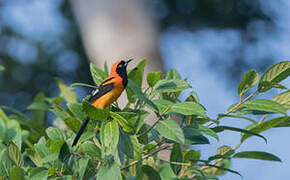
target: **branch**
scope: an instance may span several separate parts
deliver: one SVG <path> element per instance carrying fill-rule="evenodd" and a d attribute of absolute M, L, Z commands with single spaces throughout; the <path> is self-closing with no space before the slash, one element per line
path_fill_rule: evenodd
<path fill-rule="evenodd" d="M 255 91 L 255 92 L 251 94 L 243 100 L 242 100 L 236 105 L 225 113 L 225 114 L 229 114 L 240 107 L 240 106 L 248 100 L 253 97 L 257 94 L 257 91 Z"/>
<path fill-rule="evenodd" d="M 137 138 L 144 135 L 148 133 L 157 125 L 160 120 L 162 120 L 162 118 L 159 114 L 155 113 L 157 117 L 158 116 L 159 117 L 157 121 L 155 122 L 154 123 L 151 127 L 144 132 L 138 135 L 137 134 Z"/>
<path fill-rule="evenodd" d="M 264 121 L 267 116 L 267 114 L 264 114 L 260 120 L 259 120 L 258 124 L 260 124 Z"/>
<path fill-rule="evenodd" d="M 145 159 L 150 158 L 148 157 L 152 156 L 157 153 L 166 149 L 170 148 L 172 145 L 169 145 L 162 147 L 144 156 L 143 156 L 141 160 L 137 160 L 130 163 L 124 167 L 120 169 L 123 170 L 129 168 L 129 167 L 134 165 L 140 162 Z"/>
<path fill-rule="evenodd" d="M 162 116 L 169 111 L 172 107 L 170 105 L 169 108 L 168 106 L 164 112 L 160 114 L 155 112 L 155 113 L 158 118 L 158 120 L 147 130 L 141 134 L 137 135 L 137 137 L 143 136 L 144 135 L 150 132 L 158 123 L 158 122 L 162 120 Z"/>
<path fill-rule="evenodd" d="M 227 115 L 231 113 L 237 109 L 240 108 L 241 104 L 242 105 L 248 100 L 253 97 L 257 94 L 257 91 L 255 91 L 255 92 L 251 94 L 243 100 L 239 100 L 241 101 L 236 105 L 230 109 L 225 113 Z M 207 125 L 205 126 L 208 127 L 214 124 L 214 122 L 211 122 Z"/>

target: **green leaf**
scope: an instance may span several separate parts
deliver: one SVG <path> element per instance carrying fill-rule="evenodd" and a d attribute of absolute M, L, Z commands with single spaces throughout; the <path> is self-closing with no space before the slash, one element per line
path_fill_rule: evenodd
<path fill-rule="evenodd" d="M 200 158 L 200 150 L 196 151 L 192 149 L 186 149 L 188 150 L 183 150 L 183 159 L 184 163 L 193 162 L 197 162 Z"/>
<path fill-rule="evenodd" d="M 239 85 L 238 88 L 238 94 L 241 96 L 245 93 L 251 88 L 254 86 L 255 86 L 259 79 L 259 75 L 255 70 L 251 70 L 247 72 L 242 79 L 242 80 Z"/>
<path fill-rule="evenodd" d="M 12 138 L 12 142 L 14 142 L 17 147 L 21 150 L 22 146 L 22 136 L 24 135 L 21 133 L 25 131 L 20 132 L 22 131 L 21 130 L 17 130 L 15 135 L 13 139 Z"/>
<path fill-rule="evenodd" d="M 155 84 L 160 80 L 162 73 L 160 72 L 151 72 L 147 74 L 147 83 L 149 86 L 150 87 L 154 87 Z"/>
<path fill-rule="evenodd" d="M 58 157 L 60 161 L 66 164 L 68 164 L 68 162 L 70 158 L 71 155 L 70 150 L 66 142 L 62 145 L 62 146 L 60 150 L 59 155 Z"/>
<path fill-rule="evenodd" d="M 198 115 L 204 118 L 206 118 L 206 113 L 204 108 L 200 105 L 194 102 L 180 102 L 182 103 L 174 104 L 172 107 L 167 113 L 177 113 L 185 115 Z"/>
<path fill-rule="evenodd" d="M 81 126 L 81 122 L 75 118 L 73 117 L 70 117 L 66 118 L 63 120 L 67 127 L 69 127 L 73 132 L 77 133 L 79 129 Z"/>
<path fill-rule="evenodd" d="M 54 167 L 50 167 L 47 172 L 47 176 L 50 177 L 50 176 L 54 176 L 56 172 L 56 168 Z"/>
<path fill-rule="evenodd" d="M 22 167 L 24 164 L 24 160 L 22 156 L 22 154 L 18 147 L 12 142 L 10 142 L 8 146 L 8 153 L 9 157 L 15 164 L 16 165 L 19 167 Z"/>
<path fill-rule="evenodd" d="M 145 177 L 143 177 L 143 179 L 148 180 L 161 180 L 161 179 L 158 172 L 157 172 L 151 167 L 147 165 L 143 165 L 142 168 L 143 174 L 144 172 Z"/>
<path fill-rule="evenodd" d="M 62 81 L 58 78 L 56 78 L 57 83 L 60 91 L 60 96 L 64 98 L 68 103 L 74 103 L 78 101 L 78 98 L 75 92 L 71 87 L 64 84 L 63 81 Z"/>
<path fill-rule="evenodd" d="M 254 100 L 250 100 L 244 103 L 242 107 L 244 107 L 249 110 L 253 110 L 262 111 L 273 113 L 279 113 L 287 115 L 286 114 L 286 108 L 282 105 L 278 103 L 271 100 L 265 99 L 252 99 Z"/>
<path fill-rule="evenodd" d="M 234 152 L 234 150 L 229 146 L 226 145 L 222 146 L 218 148 L 216 154 L 218 155 L 227 156 L 231 156 Z"/>
<path fill-rule="evenodd" d="M 73 115 L 79 119 L 79 120 L 83 120 L 85 117 L 86 116 L 83 110 L 82 109 L 82 104 L 80 103 L 71 103 L 67 104 L 68 108 L 73 114 Z"/>
<path fill-rule="evenodd" d="M 46 157 L 49 153 L 49 151 L 47 147 L 46 146 L 46 142 L 44 137 L 41 137 L 36 145 L 35 143 L 34 145 L 34 149 L 38 155 L 42 158 Z"/>
<path fill-rule="evenodd" d="M 26 108 L 29 110 L 40 110 L 44 111 L 48 110 L 48 105 L 46 103 L 42 102 L 35 102 L 33 103 Z"/>
<path fill-rule="evenodd" d="M 185 101 L 188 102 L 192 102 L 199 103 L 199 98 L 196 92 L 192 91 L 191 91 L 189 95 L 186 99 Z"/>
<path fill-rule="evenodd" d="M 26 149 L 25 151 L 34 164 L 39 167 L 40 166 L 42 166 L 42 163 L 40 162 L 42 158 L 37 154 L 33 148 L 28 148 L 30 149 Z"/>
<path fill-rule="evenodd" d="M 130 133 L 134 132 L 135 122 L 132 122 L 126 119 L 117 113 L 113 112 L 110 112 L 110 114 L 114 119 L 114 120 L 118 122 L 124 131 Z"/>
<path fill-rule="evenodd" d="M 273 161 L 277 161 L 281 162 L 281 159 L 278 157 L 272 154 L 266 152 L 254 151 L 246 151 L 242 152 L 239 152 L 235 154 L 234 154 L 233 158 L 242 158 L 255 159 L 264 160 Z"/>
<path fill-rule="evenodd" d="M 145 67 L 147 62 L 146 62 L 145 58 L 144 60 L 140 61 L 137 66 L 137 67 L 132 70 L 128 73 L 128 78 L 132 80 L 138 87 L 141 87 L 142 85 L 144 70 Z"/>
<path fill-rule="evenodd" d="M 104 109 L 96 108 L 96 107 L 92 105 L 88 102 L 84 100 L 83 103 L 83 109 L 90 118 L 96 120 L 102 120 L 106 119 L 109 115 L 110 114 L 108 109 Z"/>
<path fill-rule="evenodd" d="M 247 120 L 253 123 L 253 124 L 257 124 L 258 123 L 254 120 L 246 117 L 235 115 L 222 114 L 218 114 L 218 116 L 217 120 L 218 120 L 224 117 L 238 118 Z"/>
<path fill-rule="evenodd" d="M 288 90 L 276 96 L 271 100 L 274 101 L 278 103 L 283 105 L 287 110 L 290 110 L 290 90 Z"/>
<path fill-rule="evenodd" d="M 9 121 L 9 119 L 3 110 L 0 108 L 0 118 L 1 118 L 7 122 Z"/>
<path fill-rule="evenodd" d="M 87 141 L 95 136 L 95 133 L 91 131 L 86 131 L 88 132 L 84 132 L 80 138 L 78 142 L 80 144 L 86 141 Z"/>
<path fill-rule="evenodd" d="M 33 168 L 29 173 L 29 180 L 46 180 L 47 178 L 47 174 L 48 170 L 46 168 L 42 167 L 35 167 L 37 168 Z"/>
<path fill-rule="evenodd" d="M 130 136 L 131 141 L 133 145 L 134 153 L 134 159 L 136 159 L 140 160 L 142 157 L 143 149 L 143 145 L 139 143 L 138 139 L 137 138 L 135 134 L 134 136 Z"/>
<path fill-rule="evenodd" d="M 142 60 L 135 68 L 128 73 L 128 80 L 134 82 L 134 84 L 137 86 L 135 87 L 141 88 L 142 86 L 143 77 L 145 65 L 146 65 L 146 60 Z M 135 90 L 128 84 L 128 87 L 126 89 L 127 97 L 129 101 L 129 102 L 133 103 L 135 100 L 134 94 L 136 94 L 137 93 L 133 91 Z"/>
<path fill-rule="evenodd" d="M 99 180 L 111 180 L 109 179 L 116 180 L 122 180 L 122 178 L 121 174 L 120 169 L 117 164 L 116 162 L 111 163 L 113 164 L 107 163 L 103 163 L 97 174 L 96 179 Z"/>
<path fill-rule="evenodd" d="M 48 155 L 40 160 L 40 164 L 41 162 L 43 164 L 52 162 L 58 159 L 58 153 L 52 153 Z"/>
<path fill-rule="evenodd" d="M 186 145 L 203 144 L 209 144 L 209 140 L 204 136 L 201 134 L 201 130 L 197 127 L 192 125 L 190 125 L 183 128 L 183 129 L 185 140 L 186 138 L 185 143 Z"/>
<path fill-rule="evenodd" d="M 5 70 L 5 67 L 2 65 L 0 65 L 0 72 Z"/>
<path fill-rule="evenodd" d="M 218 141 L 219 141 L 219 137 L 218 136 L 212 129 L 199 125 L 198 129 L 199 129 L 201 134 L 206 135 L 208 135 L 214 138 Z"/>
<path fill-rule="evenodd" d="M 145 102 L 145 103 L 149 108 L 155 110 L 153 111 L 158 112 L 158 108 L 157 107 L 151 100 L 146 97 L 146 96 L 141 90 L 134 82 L 129 79 L 128 82 L 128 87 L 130 87 L 134 92 L 134 96 L 135 98 L 139 98 L 141 101 Z"/>
<path fill-rule="evenodd" d="M 171 151 L 170 158 L 170 162 L 177 162 L 182 163 L 183 161 L 182 157 L 182 153 L 181 146 L 178 144 L 174 144 L 172 149 Z M 182 167 L 181 165 L 171 164 L 171 167 L 174 173 L 177 175 L 180 173 Z"/>
<path fill-rule="evenodd" d="M 257 134 L 267 130 L 276 126 L 282 123 L 287 120 L 288 117 L 279 117 L 275 118 L 268 120 L 256 125 L 249 129 L 249 131 Z M 245 141 L 245 140 L 253 135 L 254 134 L 243 134 L 241 140 L 241 142 Z"/>
<path fill-rule="evenodd" d="M 109 72 L 108 68 L 107 61 L 105 61 L 104 66 L 104 72 L 107 78 L 109 76 Z"/>
<path fill-rule="evenodd" d="M 3 118 L 0 117 L 0 144 L 3 140 L 4 141 L 6 133 L 6 124 Z"/>
<path fill-rule="evenodd" d="M 169 163 L 163 163 L 162 167 L 160 169 L 160 175 L 162 180 L 169 180 L 177 178 L 172 169 Z"/>
<path fill-rule="evenodd" d="M 6 124 L 6 131 L 5 140 L 4 140 L 7 145 L 10 141 L 14 141 L 16 143 L 15 139 L 16 141 L 17 139 L 17 144 L 20 148 L 20 144 L 22 144 L 18 141 L 21 141 L 21 137 L 19 137 L 19 134 L 21 134 L 21 131 L 20 124 L 15 120 L 10 119 Z"/>
<path fill-rule="evenodd" d="M 64 142 L 64 140 L 54 141 L 53 142 L 50 138 L 47 142 L 47 145 L 49 149 L 50 154 L 51 153 L 59 153 L 62 146 Z"/>
<path fill-rule="evenodd" d="M 11 170 L 10 174 L 10 178 L 8 179 L 13 180 L 22 180 L 26 179 L 24 177 L 24 175 L 22 171 L 21 168 L 20 168 L 16 166 L 14 166 Z"/>
<path fill-rule="evenodd" d="M 174 104 L 173 102 L 167 100 L 161 99 L 155 99 L 157 100 L 153 100 L 153 102 L 157 107 L 160 113 L 162 114 L 171 109 Z"/>
<path fill-rule="evenodd" d="M 214 130 L 216 132 L 221 132 L 225 130 L 229 130 L 243 133 L 252 135 L 257 136 L 265 140 L 266 144 L 267 143 L 267 139 L 263 136 L 254 132 L 243 129 L 233 127 L 225 126 L 217 126 L 211 129 Z"/>
<path fill-rule="evenodd" d="M 207 166 L 216 168 L 220 170 L 227 171 L 238 175 L 242 177 L 242 175 L 238 172 L 228 168 L 223 167 L 210 164 L 207 164 Z M 224 173 L 219 173 L 222 174 Z"/>
<path fill-rule="evenodd" d="M 72 86 L 71 87 L 77 86 L 81 86 L 86 87 L 97 89 L 99 87 L 95 85 L 92 85 L 84 83 L 74 83 L 70 85 Z"/>
<path fill-rule="evenodd" d="M 91 76 L 92 76 L 94 81 L 96 85 L 100 85 L 106 77 L 107 77 L 105 72 L 99 68 L 94 65 L 95 64 L 90 63 L 90 68 Z"/>
<path fill-rule="evenodd" d="M 181 79 L 181 77 L 177 70 L 173 69 L 169 69 L 166 75 L 166 78 L 164 78 L 168 80 L 171 79 Z"/>
<path fill-rule="evenodd" d="M 167 120 L 162 120 L 157 124 L 155 128 L 160 134 L 166 138 L 183 144 L 184 142 L 184 135 L 182 130 L 178 124 L 174 121 L 170 119 L 165 119 Z"/>
<path fill-rule="evenodd" d="M 1 152 L 0 150 L 0 172 L 1 176 L 8 177 L 10 173 L 9 172 L 9 171 L 12 167 L 13 166 L 13 162 L 10 159 L 7 151 L 6 148 L 4 150 L 3 148 Z"/>
<path fill-rule="evenodd" d="M 120 131 L 120 133 L 118 145 L 119 149 L 130 158 L 133 159 L 134 157 L 134 150 L 132 142 L 129 135 L 128 135 L 122 131 Z"/>
<path fill-rule="evenodd" d="M 80 160 L 79 158 L 78 164 L 78 168 L 77 170 L 79 174 L 79 178 L 82 179 L 83 179 L 83 177 L 86 171 L 88 165 L 89 159 L 90 158 L 81 158 Z"/>
<path fill-rule="evenodd" d="M 90 141 L 87 141 L 83 143 L 80 147 L 80 151 L 92 157 L 96 158 L 100 158 L 101 156 L 101 151 L 94 143 Z"/>
<path fill-rule="evenodd" d="M 269 68 L 262 76 L 259 82 L 258 86 L 258 90 L 259 92 L 263 92 L 267 91 L 272 88 L 273 88 L 273 84 L 276 84 L 280 82 L 286 78 L 290 75 L 290 61 L 284 61 L 276 64 Z M 264 83 L 266 82 L 267 84 Z"/>
<path fill-rule="evenodd" d="M 178 92 L 187 89 L 191 87 L 186 81 L 177 79 L 173 79 L 167 80 L 166 79 L 158 81 L 154 87 L 155 91 L 160 92 L 158 93 L 173 92 Z"/>
<path fill-rule="evenodd" d="M 101 128 L 100 133 L 100 139 L 102 144 L 104 148 L 105 154 L 108 155 L 113 154 L 116 152 L 119 139 L 119 129 L 118 125 L 116 121 L 110 121 L 108 122 L 104 122 Z"/>
<path fill-rule="evenodd" d="M 290 127 L 290 118 L 288 115 L 285 120 L 286 121 L 284 121 L 274 127 Z"/>
<path fill-rule="evenodd" d="M 33 118 L 34 122 L 36 122 L 41 125 L 43 125 L 44 120 L 48 109 L 49 108 L 46 102 L 46 98 L 44 94 L 45 93 L 39 93 L 34 97 L 34 101 L 32 105 L 31 103 L 29 110 L 30 108 L 33 114 Z"/>
<path fill-rule="evenodd" d="M 47 135 L 51 140 L 56 141 L 62 141 L 63 139 L 63 142 L 66 138 L 65 132 L 62 130 L 58 128 L 52 127 L 48 127 L 46 130 Z"/>

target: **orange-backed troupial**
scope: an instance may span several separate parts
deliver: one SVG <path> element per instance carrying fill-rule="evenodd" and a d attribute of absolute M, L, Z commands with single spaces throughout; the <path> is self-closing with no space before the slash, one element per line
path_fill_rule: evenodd
<path fill-rule="evenodd" d="M 128 63 L 133 59 L 130 59 L 126 61 L 120 60 L 114 63 L 111 69 L 110 75 L 106 78 L 88 100 L 92 105 L 98 108 L 105 108 L 112 104 L 113 102 L 117 100 L 125 88 L 128 82 L 127 73 L 127 68 L 126 70 Z M 89 121 L 89 117 L 87 117 L 83 122 L 73 142 L 72 146 L 76 145 L 85 128 Z"/>

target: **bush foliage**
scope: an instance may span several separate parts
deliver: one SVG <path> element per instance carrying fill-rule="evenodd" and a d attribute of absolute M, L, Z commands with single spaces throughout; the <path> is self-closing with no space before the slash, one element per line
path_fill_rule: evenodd
<path fill-rule="evenodd" d="M 273 65 L 260 78 L 258 73 L 254 70 L 248 71 L 242 79 L 238 87 L 239 102 L 229 106 L 228 110 L 219 114 L 215 117 L 208 117 L 206 108 L 200 104 L 198 96 L 195 92 L 191 91 L 185 101 L 180 101 L 179 96 L 183 90 L 191 88 L 186 79 L 182 79 L 176 70 L 169 70 L 166 75 L 159 72 L 151 72 L 146 76 L 147 85 L 143 86 L 145 59 L 133 69 L 128 72 L 129 82 L 125 92 L 128 98 L 128 103 L 122 110 L 116 102 L 109 109 L 98 109 L 87 102 L 87 98 L 80 102 L 72 86 L 86 84 L 76 83 L 68 86 L 59 79 L 57 81 L 61 96 L 52 98 L 40 93 L 35 97 L 33 103 L 26 108 L 31 111 L 31 117 L 10 107 L 1 106 L 0 113 L 0 179 L 38 179 L 116 179 L 148 179 L 152 180 L 183 179 L 216 179 L 224 173 L 234 173 L 241 176 L 239 172 L 230 168 L 231 160 L 235 158 L 244 158 L 274 161 L 281 161 L 278 157 L 270 153 L 251 150 L 242 152 L 237 150 L 243 142 L 253 136 L 268 141 L 260 133 L 272 128 L 290 126 L 290 120 L 286 113 L 290 108 L 290 91 L 279 83 L 290 75 L 290 62 L 286 61 Z M 231 131 L 241 133 L 241 138 L 237 145 L 232 147 L 224 145 L 218 148 L 215 154 L 204 154 L 199 150 L 195 150 L 195 145 L 205 145 L 210 143 L 209 136 L 220 142 L 219 133 L 224 131 Z M 91 73 L 95 83 L 99 84 L 108 74 L 107 64 L 103 70 L 91 64 Z M 86 130 L 75 147 L 71 146 L 76 133 L 87 115 L 91 119 Z M 249 125 L 243 128 L 220 125 L 222 120 L 227 118 L 245 120 Z M 261 99 L 257 96 L 273 88 L 282 89 L 278 95 L 270 99 Z M 55 115 L 54 127 L 44 128 L 44 121 L 49 110 Z M 162 157 L 159 153 L 166 150 L 168 157 Z M 149 116 L 152 122 L 148 123 Z M 201 160 L 201 155 L 206 158 Z"/>

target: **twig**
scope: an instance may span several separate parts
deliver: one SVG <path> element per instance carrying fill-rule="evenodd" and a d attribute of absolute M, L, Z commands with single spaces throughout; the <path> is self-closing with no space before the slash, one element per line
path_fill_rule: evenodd
<path fill-rule="evenodd" d="M 242 143 L 241 141 L 239 144 L 237 144 L 234 148 L 233 146 L 233 150 L 237 150 L 240 146 Z M 228 151 L 227 150 L 227 152 L 228 152 Z"/>
<path fill-rule="evenodd" d="M 136 136 L 139 137 L 140 137 L 146 134 L 152 130 L 158 123 L 158 122 L 162 120 L 162 118 L 159 114 L 155 113 L 158 117 L 159 117 L 157 121 L 155 122 L 154 123 L 151 127 L 144 132 Z"/>
<path fill-rule="evenodd" d="M 225 115 L 227 115 L 231 113 L 237 109 L 241 107 L 240 106 L 246 102 L 248 100 L 253 97 L 257 94 L 257 91 L 255 91 L 255 92 L 251 94 L 243 100 L 240 100 L 240 102 L 226 112 Z M 214 124 L 214 122 L 211 122 L 207 125 L 205 126 L 208 127 Z"/>
<path fill-rule="evenodd" d="M 95 171 L 96 171 L 97 174 L 102 164 L 102 161 L 99 161 L 98 163 Z"/>
<path fill-rule="evenodd" d="M 154 146 L 149 149 L 144 151 L 145 153 L 149 152 L 158 146 L 164 145 L 162 144 L 164 143 L 166 139 L 162 137 L 161 141 L 158 143 L 154 145 Z"/>
<path fill-rule="evenodd" d="M 242 100 L 236 105 L 232 108 L 228 110 L 225 114 L 229 114 L 240 107 L 240 106 L 248 100 L 253 97 L 257 94 L 257 91 L 255 91 L 255 92 L 251 94 L 243 100 Z"/>
<path fill-rule="evenodd" d="M 260 124 L 264 121 L 267 116 L 267 114 L 264 114 L 260 120 L 259 120 L 258 124 Z"/>
<path fill-rule="evenodd" d="M 150 128 L 141 134 L 137 135 L 137 137 L 143 136 L 144 135 L 151 131 L 158 123 L 160 121 L 163 119 L 162 116 L 169 111 L 172 107 L 170 106 L 166 108 L 164 112 L 161 113 L 163 114 L 156 113 L 155 111 L 155 113 L 158 118 L 159 119 L 155 122 L 154 123 Z"/>
<path fill-rule="evenodd" d="M 157 153 L 166 149 L 170 148 L 172 145 L 169 145 L 162 147 L 144 156 L 143 156 L 141 160 L 137 160 L 130 163 L 124 167 L 120 169 L 123 170 L 129 168 L 129 167 L 134 165 L 140 162 L 145 159 L 150 158 L 148 157 L 152 156 Z"/>

